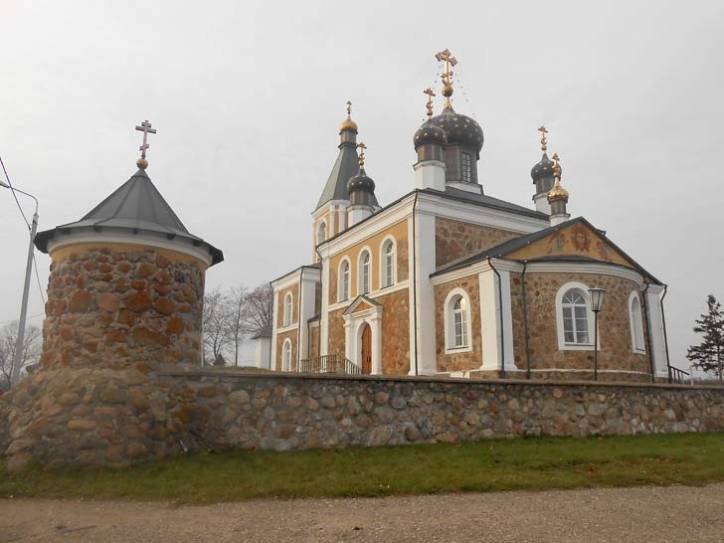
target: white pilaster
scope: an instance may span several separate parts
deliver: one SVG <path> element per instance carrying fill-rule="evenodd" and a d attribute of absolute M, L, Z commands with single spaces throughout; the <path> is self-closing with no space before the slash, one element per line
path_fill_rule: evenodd
<path fill-rule="evenodd" d="M 270 359 L 271 369 L 276 369 L 277 345 L 277 330 L 278 316 L 279 294 L 275 289 L 273 296 L 272 321 L 271 351 L 271 355 Z"/>
<path fill-rule="evenodd" d="M 330 265 L 329 258 L 327 255 L 323 255 L 322 261 L 322 274 L 321 302 L 320 329 L 320 339 L 319 352 L 320 356 L 328 354 L 328 337 L 329 317 L 328 313 L 329 299 Z"/>
<path fill-rule="evenodd" d="M 479 274 L 483 361 L 481 369 L 486 370 L 513 370 L 517 369 L 514 357 L 514 344 L 510 284 L 510 271 L 503 269 L 498 269 L 500 279 L 493 269 L 489 268 Z"/>
<path fill-rule="evenodd" d="M 666 351 L 666 343 L 663 314 L 661 308 L 661 301 L 665 288 L 663 285 L 656 285 L 650 284 L 645 292 L 647 306 L 649 315 L 648 322 L 648 330 L 650 337 L 651 348 L 652 352 L 650 353 L 653 358 L 655 373 L 656 377 L 664 378 L 668 378 L 668 363 Z"/>
<path fill-rule="evenodd" d="M 417 342 L 416 346 L 418 367 L 418 374 L 431 374 L 437 372 L 434 289 L 429 277 L 436 270 L 435 218 L 433 214 L 423 213 L 416 209 L 415 216 L 415 260 L 414 264 L 416 273 L 415 286 L 417 293 L 417 309 L 415 322 L 417 329 Z M 413 355 L 410 373 L 414 375 L 414 353 L 410 353 Z"/>

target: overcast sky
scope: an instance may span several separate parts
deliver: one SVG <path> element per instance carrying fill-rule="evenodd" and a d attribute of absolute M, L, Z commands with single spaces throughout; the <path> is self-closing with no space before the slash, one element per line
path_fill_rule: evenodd
<path fill-rule="evenodd" d="M 310 260 L 310 215 L 337 154 L 338 130 L 348 98 L 367 149 L 367 171 L 375 181 L 382 206 L 414 188 L 412 135 L 424 116 L 424 87 L 437 87 L 435 52 L 448 47 L 459 59 L 457 74 L 465 88 L 455 90 L 455 109 L 478 119 L 486 135 L 478 172 L 487 194 L 532 207 L 530 169 L 539 158 L 536 128 L 543 122 L 550 130 L 549 149 L 560 153 L 571 214 L 585 216 L 669 287 L 666 305 L 672 364 L 687 368 L 684 352 L 693 339 L 691 327 L 709 293 L 724 297 L 724 222 L 721 212 L 724 201 L 724 5 L 721 1 L 519 2 L 336 2 L 108 1 L 20 2 L 0 0 L 0 152 L 14 184 L 40 198 L 40 230 L 78 219 L 134 173 L 140 136 L 133 126 L 148 118 L 159 131 L 151 140 L 149 175 L 190 231 L 224 250 L 226 261 L 207 272 L 207 287 L 260 284 Z M 8 190 L 0 192 L 0 240 L 3 256 L 0 271 L 0 323 L 18 318 L 27 242 L 26 230 Z M 33 324 L 42 324 L 43 308 L 38 287 L 33 285 L 29 315 Z M 39 254 L 39 272 L 45 288 L 50 259 Z"/>

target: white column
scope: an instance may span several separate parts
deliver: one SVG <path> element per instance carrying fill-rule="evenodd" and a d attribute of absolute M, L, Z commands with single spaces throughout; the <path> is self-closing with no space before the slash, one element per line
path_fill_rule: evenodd
<path fill-rule="evenodd" d="M 327 355 L 328 353 L 328 333 L 329 321 L 328 308 L 329 302 L 330 262 L 328 256 L 323 255 L 321 276 L 322 284 L 321 294 L 320 337 L 319 352 L 320 356 Z"/>
<path fill-rule="evenodd" d="M 416 314 L 417 340 L 416 348 L 419 374 L 431 374 L 437 372 L 434 288 L 430 280 L 430 275 L 436 270 L 435 225 L 435 216 L 418 210 L 416 214 L 415 235 L 416 259 L 414 264 L 416 273 L 415 284 L 417 295 L 417 310 Z M 414 374 L 414 352 L 409 374 Z M 412 334 L 416 333 L 411 329 Z"/>
<path fill-rule="evenodd" d="M 375 375 L 382 374 L 382 324 L 380 316 L 374 315 L 369 320 L 369 324 L 371 328 L 372 338 L 372 348 L 371 373 Z"/>
<path fill-rule="evenodd" d="M 299 306 L 299 317 L 300 334 L 297 352 L 297 362 L 309 356 L 309 337 L 308 320 L 314 316 L 315 304 L 315 295 L 317 280 L 313 277 L 308 277 L 303 270 L 301 276 L 299 288 L 300 295 Z"/>
<path fill-rule="evenodd" d="M 663 285 L 655 285 L 651 284 L 645 292 L 646 300 L 649 315 L 648 322 L 648 329 L 652 353 L 649 355 L 653 357 L 655 376 L 661 378 L 668 378 L 668 363 L 666 351 L 666 344 L 664 324 L 664 317 L 661 308 L 661 301 L 665 288 Z"/>
<path fill-rule="evenodd" d="M 276 370 L 277 344 L 277 333 L 278 313 L 279 293 L 275 289 L 273 296 L 272 321 L 271 351 L 270 366 L 272 370 Z"/>
<path fill-rule="evenodd" d="M 345 316 L 344 320 L 345 340 L 345 357 L 349 360 L 356 364 L 360 365 L 356 355 L 356 342 L 354 336 L 352 322 L 350 319 Z"/>
<path fill-rule="evenodd" d="M 510 271 L 502 269 L 497 269 L 500 279 L 492 268 L 479 273 L 483 361 L 481 369 L 486 370 L 516 370 L 517 368 L 514 358 L 514 346 L 512 312 L 510 286 Z"/>

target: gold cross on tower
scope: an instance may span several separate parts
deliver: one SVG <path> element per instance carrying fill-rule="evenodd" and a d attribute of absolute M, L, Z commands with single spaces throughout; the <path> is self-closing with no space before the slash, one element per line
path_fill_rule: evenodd
<path fill-rule="evenodd" d="M 144 120 L 139 127 L 138 125 L 134 128 L 138 131 L 143 132 L 143 142 L 139 149 L 141 152 L 141 158 L 137 161 L 137 165 L 144 170 L 148 164 L 146 160 L 146 150 L 151 147 L 147 142 L 147 134 L 154 134 L 158 131 L 152 128 L 152 124 L 148 120 Z"/>
<path fill-rule="evenodd" d="M 427 112 L 427 116 L 430 117 L 433 115 L 433 97 L 436 96 L 434 92 L 431 88 L 428 88 L 423 91 L 424 94 L 428 96 L 428 98 L 426 104 Z"/>
<path fill-rule="evenodd" d="M 443 89 L 442 93 L 446 100 L 446 107 L 451 107 L 451 97 L 453 93 L 453 87 L 452 80 L 453 72 L 451 68 L 457 64 L 457 60 L 447 48 L 434 56 L 440 62 L 444 62 L 444 68 L 441 78 L 443 85 Z"/>
<path fill-rule="evenodd" d="M 357 146 L 358 150 L 359 148 L 359 153 L 358 162 L 360 170 L 364 170 L 365 155 L 365 151 L 368 147 L 362 142 L 360 142 Z"/>
<path fill-rule="evenodd" d="M 546 128 L 542 125 L 538 130 L 540 134 L 540 136 L 541 150 L 545 153 L 547 150 L 547 137 L 546 137 L 548 132 Z"/>

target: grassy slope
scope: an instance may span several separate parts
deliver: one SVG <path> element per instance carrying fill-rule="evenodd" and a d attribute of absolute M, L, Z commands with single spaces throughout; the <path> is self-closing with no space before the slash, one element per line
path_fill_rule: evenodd
<path fill-rule="evenodd" d="M 9 476 L 0 464 L 0 497 L 29 496 L 106 499 L 161 500 L 188 503 L 207 503 L 265 497 L 293 498 L 306 497 L 374 496 L 444 492 L 646 485 L 699 484 L 724 480 L 724 433 L 592 438 L 555 438 L 500 440 L 452 445 L 444 444 L 334 450 L 315 450 L 279 453 L 234 451 L 221 453 L 207 453 L 150 463 L 126 469 L 31 471 L 21 476 Z"/>

